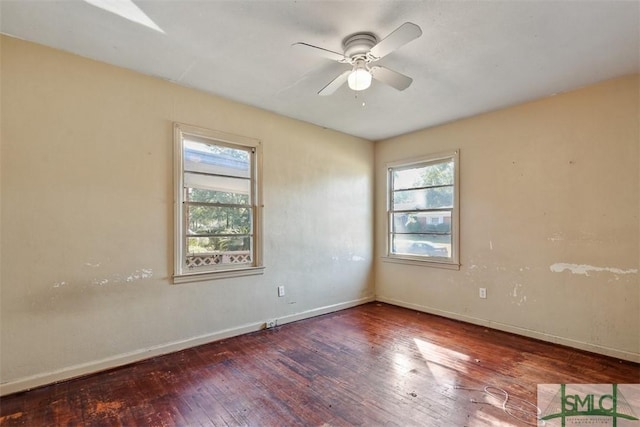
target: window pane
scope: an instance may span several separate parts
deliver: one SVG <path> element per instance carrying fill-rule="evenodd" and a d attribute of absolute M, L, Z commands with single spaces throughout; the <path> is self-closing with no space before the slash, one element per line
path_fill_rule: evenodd
<path fill-rule="evenodd" d="M 249 265 L 253 262 L 252 257 L 251 245 L 252 239 L 248 236 L 239 236 L 237 237 L 196 237 L 187 239 L 187 253 L 185 259 L 185 266 L 189 269 L 212 267 L 224 265 L 234 266 L 241 265 Z"/>
<path fill-rule="evenodd" d="M 247 208 L 219 207 L 220 206 L 196 206 L 190 205 L 187 209 L 188 234 L 250 234 L 251 230 L 251 210 Z"/>
<path fill-rule="evenodd" d="M 451 258 L 451 235 L 412 235 L 392 235 L 392 253 L 418 256 L 437 257 L 442 257 Z"/>
<path fill-rule="evenodd" d="M 415 167 L 404 169 L 397 169 L 393 171 L 393 190 L 442 185 L 450 185 L 454 183 L 454 164 L 452 160 L 441 163 L 434 164 L 426 166 Z"/>
<path fill-rule="evenodd" d="M 203 172 L 213 174 L 248 178 L 250 175 L 250 153 L 246 150 L 238 149 L 217 145 L 212 145 L 185 139 L 183 147 L 184 151 L 184 171 Z"/>
<path fill-rule="evenodd" d="M 250 204 L 250 188 L 251 184 L 250 180 L 242 178 L 234 178 L 188 173 L 184 173 L 184 186 L 188 188 L 187 197 L 189 201 L 216 203 L 239 204 Z"/>
<path fill-rule="evenodd" d="M 393 194 L 393 210 L 433 209 L 449 207 L 453 207 L 453 186 L 443 187 L 415 190 L 395 191 Z"/>
<path fill-rule="evenodd" d="M 191 237 L 187 238 L 187 254 L 202 254 L 224 252 L 250 251 L 251 236 L 227 236 L 225 237 Z"/>
<path fill-rule="evenodd" d="M 393 222 L 393 232 L 396 233 L 451 233 L 451 211 L 439 211 L 437 212 L 403 213 L 396 213 L 392 214 Z"/>

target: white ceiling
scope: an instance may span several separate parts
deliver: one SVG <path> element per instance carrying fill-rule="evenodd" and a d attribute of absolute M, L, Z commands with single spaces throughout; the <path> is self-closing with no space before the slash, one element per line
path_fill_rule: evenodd
<path fill-rule="evenodd" d="M 80 0 L 0 0 L 0 32 L 148 74 L 308 122 L 372 140 L 378 140 L 535 99 L 622 75 L 640 72 L 640 5 L 639 1 L 389 1 L 312 1 L 308 0 L 162 1 L 133 1 L 163 32 L 138 24 Z M 413 84 L 402 93 L 375 81 L 370 89 L 356 93 L 344 86 L 331 96 L 317 96 L 317 92 L 348 66 L 290 48 L 293 43 L 301 41 L 342 53 L 342 39 L 358 31 L 374 32 L 380 40 L 407 20 L 421 26 L 423 35 L 377 62 L 414 78 Z"/>

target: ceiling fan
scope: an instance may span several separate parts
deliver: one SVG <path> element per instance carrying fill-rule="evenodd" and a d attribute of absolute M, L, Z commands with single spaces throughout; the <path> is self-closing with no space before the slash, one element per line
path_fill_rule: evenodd
<path fill-rule="evenodd" d="M 343 43 L 344 53 L 336 52 L 302 42 L 294 43 L 293 47 L 318 54 L 326 58 L 334 60 L 340 63 L 349 64 L 352 68 L 341 73 L 318 92 L 319 95 L 330 95 L 346 82 L 352 90 L 359 91 L 367 89 L 371 84 L 372 78 L 401 91 L 409 87 L 413 80 L 408 76 L 379 65 L 369 65 L 375 62 L 420 36 L 422 32 L 419 26 L 407 21 L 395 30 L 385 38 L 379 41 L 373 33 L 367 32 L 356 33 L 344 39 Z"/>

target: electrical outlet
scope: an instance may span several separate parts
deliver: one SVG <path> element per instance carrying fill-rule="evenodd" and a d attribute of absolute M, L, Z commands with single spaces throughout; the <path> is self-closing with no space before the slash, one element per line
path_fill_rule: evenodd
<path fill-rule="evenodd" d="M 486 288 L 479 288 L 479 297 L 483 299 L 486 299 L 487 297 L 487 292 Z"/>
<path fill-rule="evenodd" d="M 285 287 L 281 285 L 282 286 L 278 286 L 278 295 L 279 297 L 283 297 L 285 294 Z"/>
<path fill-rule="evenodd" d="M 273 328 L 277 326 L 277 320 L 275 319 L 270 320 L 266 321 L 265 326 L 266 330 L 267 329 Z"/>

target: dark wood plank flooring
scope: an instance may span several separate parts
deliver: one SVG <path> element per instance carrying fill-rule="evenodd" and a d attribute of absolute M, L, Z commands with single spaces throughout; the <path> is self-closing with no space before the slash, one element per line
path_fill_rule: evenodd
<path fill-rule="evenodd" d="M 478 391 L 487 385 L 503 388 L 513 397 L 536 403 L 537 383 L 640 383 L 640 365 L 575 350 L 385 304 L 372 303 L 358 307 L 194 348 L 90 376 L 4 397 L 0 401 L 0 424 L 5 426 L 198 426 L 476 426 L 527 425 L 526 421 L 535 422 L 534 414 L 519 414 L 525 421 L 520 421 L 503 411 L 499 401 Z"/>

